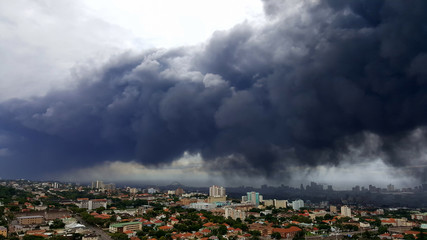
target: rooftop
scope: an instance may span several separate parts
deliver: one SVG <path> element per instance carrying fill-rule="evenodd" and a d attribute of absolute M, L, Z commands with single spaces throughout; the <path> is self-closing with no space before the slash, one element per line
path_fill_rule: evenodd
<path fill-rule="evenodd" d="M 127 226 L 128 225 L 141 224 L 141 222 L 126 222 L 122 223 L 118 223 L 109 225 L 112 227 L 117 227 L 115 228 Z"/>

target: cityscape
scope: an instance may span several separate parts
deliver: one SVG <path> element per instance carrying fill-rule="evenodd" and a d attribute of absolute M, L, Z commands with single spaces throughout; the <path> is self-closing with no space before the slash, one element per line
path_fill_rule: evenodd
<path fill-rule="evenodd" d="M 52 181 L 32 181 L 22 180 L 0 180 L 0 189 L 1 229 L 1 233 L 4 238 L 13 239 L 93 239 L 262 239 L 270 238 L 301 239 L 373 238 L 386 239 L 415 239 L 420 237 L 427 228 L 426 196 L 427 190 L 425 185 L 407 189 L 396 189 L 391 184 L 384 188 L 355 186 L 350 190 L 336 192 L 330 184 L 327 188 L 314 182 L 300 189 L 283 186 L 275 188 L 264 185 L 251 191 L 245 192 L 246 187 L 230 188 L 214 185 L 205 188 L 185 186 L 177 183 L 166 186 L 148 186 L 144 187 L 122 186 L 97 180 L 85 185 Z M 412 199 L 420 198 L 417 207 L 405 207 L 405 200 L 408 196 Z M 371 203 L 365 199 L 366 195 L 374 194 L 377 200 Z M 272 192 L 282 193 L 273 196 Z M 390 201 L 385 199 L 394 199 L 398 201 Z"/>
<path fill-rule="evenodd" d="M 0 0 L 0 240 L 318 240 L 322 239 L 427 240 L 427 0 L 103 0 Z"/>

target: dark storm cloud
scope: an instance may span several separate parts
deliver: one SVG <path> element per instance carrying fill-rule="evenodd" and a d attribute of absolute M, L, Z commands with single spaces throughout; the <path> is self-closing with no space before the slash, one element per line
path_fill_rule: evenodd
<path fill-rule="evenodd" d="M 0 106 L 0 140 L 0 148 L 7 149 L 7 153 L 0 157 L 10 167 L 0 173 L 17 172 L 25 163 L 28 175 L 37 176 L 37 170 L 46 173 L 59 167 L 67 169 L 109 160 L 137 160 L 145 164 L 158 164 L 172 161 L 185 152 L 201 152 L 209 167 L 246 173 L 266 174 L 288 164 L 311 166 L 322 164 L 335 164 L 345 160 L 357 148 L 361 157 L 380 157 L 396 166 L 411 164 L 410 158 L 421 160 L 425 137 L 425 126 L 427 122 L 427 74 L 425 67 L 427 60 L 427 1 L 413 1 L 409 4 L 404 1 L 311 1 L 265 1 L 265 9 L 269 22 L 262 28 L 243 23 L 228 31 L 216 32 L 203 48 L 191 47 L 168 50 L 153 50 L 137 56 L 124 55 L 116 58 L 99 71 L 79 77 L 79 86 L 73 90 L 52 92 L 44 97 L 4 102 Z M 418 147 L 408 146 L 406 138 L 418 143 Z M 371 135 L 377 136 L 373 144 Z"/>

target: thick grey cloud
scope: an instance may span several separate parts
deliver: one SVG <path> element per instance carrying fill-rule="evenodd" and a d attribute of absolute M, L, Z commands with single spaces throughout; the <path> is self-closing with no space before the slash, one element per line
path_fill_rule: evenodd
<path fill-rule="evenodd" d="M 265 10 L 269 20 L 263 27 L 243 23 L 227 31 L 216 32 L 209 41 L 200 47 L 185 47 L 166 50 L 152 50 L 139 55 L 126 54 L 115 58 L 101 69 L 79 76 L 78 88 L 52 92 L 43 97 L 5 102 L 0 105 L 0 135 L 2 140 L 0 149 L 6 149 L 0 158 L 9 168 L 0 170 L 2 174 L 11 176 L 20 172 L 32 177 L 62 168 L 67 169 L 90 165 L 108 160 L 136 160 L 146 164 L 158 164 L 170 162 L 186 152 L 195 153 L 200 152 L 210 168 L 223 169 L 225 174 L 261 174 L 273 176 L 288 164 L 313 167 L 323 164 L 337 164 L 344 161 L 360 161 L 380 158 L 396 167 L 422 163 L 424 154 L 427 99 L 426 73 L 423 67 L 427 52 L 427 1 L 415 1 L 409 4 L 402 1 L 265 1 Z M 410 140 L 418 145 L 408 144 Z"/>

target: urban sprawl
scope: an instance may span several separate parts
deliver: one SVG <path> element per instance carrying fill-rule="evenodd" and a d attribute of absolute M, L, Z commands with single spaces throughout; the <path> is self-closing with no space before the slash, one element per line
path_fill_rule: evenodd
<path fill-rule="evenodd" d="M 179 185 L 141 188 L 131 187 L 118 187 L 114 184 L 106 184 L 101 181 L 95 181 L 89 185 L 55 182 L 34 182 L 26 180 L 0 180 L 0 239 L 18 239 L 31 240 L 39 239 L 126 240 L 213 239 L 245 240 L 250 239 L 426 239 L 427 229 L 427 214 L 422 207 L 406 207 L 392 204 L 402 203 L 406 199 L 418 199 L 425 201 L 426 186 L 396 190 L 393 184 L 383 188 L 357 186 L 348 191 L 334 191 L 330 185 L 324 189 L 322 185 L 314 183 L 299 188 L 262 186 L 258 189 L 241 187 L 237 188 L 228 188 L 217 186 L 196 189 Z M 274 198 L 269 196 L 280 196 L 279 192 L 290 198 Z M 377 205 L 368 199 L 378 199 Z"/>

